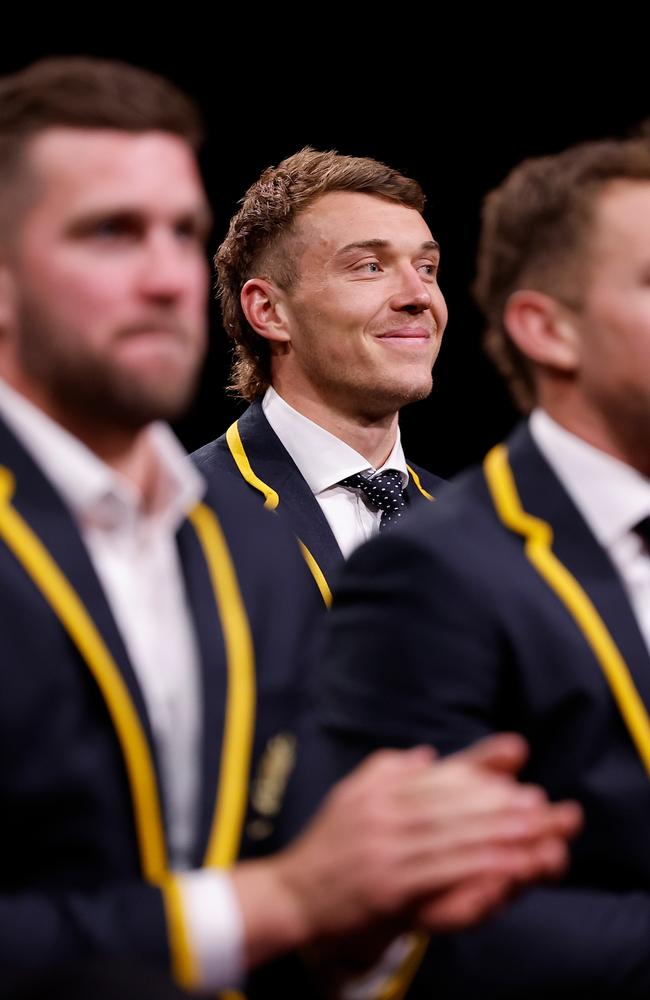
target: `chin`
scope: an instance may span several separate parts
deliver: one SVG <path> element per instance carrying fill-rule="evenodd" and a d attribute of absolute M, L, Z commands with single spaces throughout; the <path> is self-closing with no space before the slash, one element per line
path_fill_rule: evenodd
<path fill-rule="evenodd" d="M 394 386 L 394 394 L 402 400 L 401 405 L 405 405 L 425 399 L 431 394 L 433 384 L 431 375 L 429 373 L 428 377 L 415 378 L 403 381 L 401 384 Z"/>
<path fill-rule="evenodd" d="M 393 415 L 404 406 L 427 398 L 430 394 L 432 386 L 431 381 L 427 383 L 422 381 L 406 384 L 385 384 L 368 386 L 362 395 L 357 394 L 358 408 L 368 416 L 376 419 Z M 352 400 L 352 394 L 348 397 Z"/>

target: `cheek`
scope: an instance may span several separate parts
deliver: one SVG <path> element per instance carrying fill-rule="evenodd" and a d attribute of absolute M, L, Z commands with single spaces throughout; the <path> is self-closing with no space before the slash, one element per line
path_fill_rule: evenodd
<path fill-rule="evenodd" d="M 333 284 L 320 286 L 317 292 L 312 292 L 298 304 L 297 315 L 299 322 L 308 326 L 318 324 L 319 328 L 329 330 L 334 333 L 347 334 L 364 329 L 377 315 L 381 308 L 376 291 L 371 287 L 361 283 L 341 285 Z"/>
<path fill-rule="evenodd" d="M 55 312 L 69 311 L 82 314 L 112 311 L 125 303 L 128 290 L 124 275 L 114 268 L 61 267 L 42 269 L 29 275 L 29 287 L 32 295 L 47 305 Z"/>
<path fill-rule="evenodd" d="M 206 313 L 208 306 L 208 301 L 210 289 L 210 278 L 209 271 L 203 263 L 196 271 L 189 284 L 190 290 L 190 298 L 195 308 L 202 313 Z"/>

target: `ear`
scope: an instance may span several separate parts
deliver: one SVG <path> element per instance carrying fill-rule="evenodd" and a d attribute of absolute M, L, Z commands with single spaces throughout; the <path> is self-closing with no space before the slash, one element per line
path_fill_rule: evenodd
<path fill-rule="evenodd" d="M 251 327 L 261 336 L 269 340 L 280 342 L 290 342 L 291 338 L 288 326 L 288 318 L 283 294 L 273 283 L 261 278 L 251 278 L 243 286 L 240 298 L 242 309 Z"/>
<path fill-rule="evenodd" d="M 550 296 L 534 290 L 519 290 L 510 296 L 504 311 L 504 324 L 514 343 L 525 356 L 535 363 L 569 373 L 577 368 L 579 357 L 579 332 L 575 318 L 566 306 Z"/>

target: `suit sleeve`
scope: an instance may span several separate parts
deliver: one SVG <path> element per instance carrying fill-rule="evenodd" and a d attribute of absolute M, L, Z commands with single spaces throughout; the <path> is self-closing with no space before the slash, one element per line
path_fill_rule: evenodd
<path fill-rule="evenodd" d="M 499 729 L 513 728 L 507 705 L 513 683 L 513 651 L 507 634 L 491 606 L 485 583 L 467 573 L 456 548 L 450 560 L 407 533 L 396 533 L 362 547 L 348 563 L 331 613 L 320 680 L 319 709 L 323 734 L 333 766 L 344 770 L 352 761 L 381 746 L 406 747 L 426 742 L 445 754 Z M 558 885 L 532 889 L 487 923 L 466 933 L 434 938 L 409 996 L 434 996 L 439 999 L 480 997 L 500 999 L 561 997 L 646 998 L 650 995 L 650 892 L 621 893 Z"/>
<path fill-rule="evenodd" d="M 67 963 L 93 955 L 121 958 L 130 957 L 169 968 L 170 963 L 167 928 L 162 895 L 159 889 L 140 882 L 132 882 L 86 892 L 54 891 L 18 891 L 0 896 L 0 965 L 7 969 L 13 966 L 35 969 L 41 966 Z"/>

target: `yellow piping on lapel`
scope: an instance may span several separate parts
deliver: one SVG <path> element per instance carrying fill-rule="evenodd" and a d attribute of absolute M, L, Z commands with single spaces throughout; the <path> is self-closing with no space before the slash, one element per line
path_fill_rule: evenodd
<path fill-rule="evenodd" d="M 0 468 L 0 535 L 30 576 L 66 629 L 91 671 L 107 705 L 123 753 L 133 804 L 141 866 L 144 878 L 158 884 L 166 873 L 167 863 L 162 818 L 154 768 L 146 737 L 122 676 L 102 638 L 77 594 L 41 541 L 11 504 L 15 481 L 8 469 Z"/>
<path fill-rule="evenodd" d="M 204 504 L 198 504 L 188 515 L 204 552 L 214 593 L 225 646 L 227 669 L 227 697 L 217 798 L 204 862 L 204 866 L 227 867 L 234 864 L 238 854 L 247 803 L 255 717 L 255 666 L 253 642 L 247 614 L 228 547 L 215 513 Z M 168 923 L 172 967 L 175 978 L 186 990 L 200 986 L 200 973 L 187 930 L 181 890 L 176 879 L 171 875 L 163 886 Z M 229 992 L 221 994 L 223 1000 L 240 1000 L 241 994 Z"/>
<path fill-rule="evenodd" d="M 245 481 L 263 494 L 265 498 L 265 509 L 274 510 L 278 507 L 280 500 L 278 493 L 260 479 L 254 472 L 251 466 L 240 436 L 237 420 L 228 429 L 226 433 L 227 444 L 239 471 Z"/>
<path fill-rule="evenodd" d="M 190 943 L 184 910 L 182 892 L 178 879 L 170 874 L 162 881 L 161 886 L 167 923 L 171 964 L 174 977 L 180 986 L 186 989 L 196 988 L 199 984 L 199 973 L 197 960 Z"/>
<path fill-rule="evenodd" d="M 510 466 L 506 446 L 498 445 L 489 452 L 484 463 L 484 472 L 498 516 L 507 527 L 525 537 L 525 552 L 530 562 L 567 608 L 585 637 L 601 667 L 646 771 L 650 777 L 650 719 L 625 662 L 605 624 L 587 594 L 575 578 L 552 552 L 553 532 L 550 524 L 527 513 L 522 507 Z"/>
<path fill-rule="evenodd" d="M 332 592 L 322 571 L 315 558 L 305 544 L 298 538 L 301 551 L 318 587 L 324 602 L 327 607 L 331 607 L 332 601 Z"/>
<path fill-rule="evenodd" d="M 201 503 L 188 515 L 205 552 L 219 612 L 225 645 L 228 675 L 225 720 L 217 801 L 205 859 L 206 866 L 227 867 L 235 861 L 238 853 L 247 802 L 250 764 L 252 755 L 255 712 L 255 672 L 253 643 L 249 623 L 234 567 L 223 532 L 213 511 Z"/>
<path fill-rule="evenodd" d="M 423 488 L 419 475 L 407 464 L 406 467 L 415 485 L 425 498 L 431 501 L 435 501 L 435 497 Z"/>
<path fill-rule="evenodd" d="M 265 508 L 275 510 L 279 506 L 280 500 L 279 494 L 257 476 L 251 466 L 238 430 L 238 424 L 236 420 L 228 429 L 226 433 L 226 440 L 230 451 L 237 467 L 244 480 L 264 495 L 265 499 Z M 304 543 L 298 538 L 301 551 L 309 569 L 310 570 L 325 604 L 329 608 L 332 602 L 332 594 L 326 578 L 316 559 Z"/>

